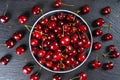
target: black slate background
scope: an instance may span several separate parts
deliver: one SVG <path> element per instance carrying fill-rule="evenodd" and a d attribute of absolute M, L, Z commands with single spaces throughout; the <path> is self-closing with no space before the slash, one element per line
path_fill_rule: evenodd
<path fill-rule="evenodd" d="M 120 17 L 117 17 L 117 16 L 120 12 L 120 0 L 63 0 L 64 3 L 73 4 L 76 6 L 72 7 L 68 7 L 64 6 L 60 8 L 63 9 L 67 9 L 73 11 L 79 8 L 85 4 L 89 4 L 91 6 L 91 10 L 89 14 L 85 15 L 81 15 L 88 23 L 90 26 L 91 30 L 97 29 L 95 27 L 90 24 L 96 19 L 100 17 L 103 17 L 108 25 L 110 22 L 113 26 L 113 28 L 109 31 L 113 34 L 114 38 L 113 41 L 111 41 L 105 42 L 101 40 L 101 37 L 97 38 L 94 38 L 94 41 L 99 41 L 103 42 L 103 48 L 99 51 L 93 51 L 85 64 L 84 64 L 78 69 L 72 72 L 65 74 L 59 74 L 62 76 L 62 80 L 70 80 L 68 79 L 76 75 L 80 72 L 82 71 L 86 71 L 88 74 L 88 80 L 120 80 L 120 58 L 116 59 L 111 59 L 103 58 L 100 54 L 106 51 L 106 46 L 110 45 L 111 44 L 115 44 L 117 47 L 119 52 L 120 50 L 120 40 L 119 42 L 120 38 Z M 57 9 L 53 7 L 53 1 L 55 0 L 0 0 L 0 15 L 2 15 L 4 10 L 5 10 L 6 4 L 10 4 L 9 5 L 7 13 L 9 14 L 10 18 L 9 22 L 5 24 L 0 23 L 0 44 L 4 43 L 5 41 L 6 40 L 10 38 L 14 32 L 20 30 L 24 30 L 26 34 L 25 33 L 24 39 L 18 42 L 17 43 L 14 47 L 13 49 L 8 49 L 4 46 L 0 46 L 0 58 L 5 55 L 7 54 L 11 54 L 12 56 L 10 63 L 6 66 L 0 64 L 0 80 L 29 80 L 29 76 L 31 75 L 26 75 L 22 73 L 22 68 L 25 64 L 30 62 L 35 64 L 35 67 L 33 71 L 31 72 L 33 73 L 38 70 L 39 70 L 39 68 L 38 64 L 36 64 L 31 55 L 28 47 L 26 53 L 25 54 L 20 56 L 16 55 L 15 50 L 15 48 L 21 44 L 25 44 L 28 46 L 28 42 L 29 32 L 19 23 L 17 23 L 17 20 L 16 18 L 20 15 L 26 13 L 29 17 L 27 24 L 29 25 L 33 25 L 33 24 L 41 15 L 41 14 L 36 16 L 32 15 L 31 10 L 32 7 L 37 4 L 38 5 L 40 5 L 44 11 L 45 12 L 47 12 L 55 9 Z M 101 62 L 113 61 L 115 65 L 114 69 L 107 71 L 103 70 L 102 68 L 95 70 L 88 68 L 88 63 L 95 58 L 97 52 L 99 54 L 99 58 Z M 54 73 L 49 72 L 43 69 L 42 68 L 41 73 L 40 80 L 52 80 L 52 75 L 53 77 Z M 100 9 L 108 5 L 111 6 L 111 7 L 113 11 L 110 15 L 104 16 L 100 14 Z M 13 27 L 14 28 L 9 28 L 10 25 L 16 23 L 18 24 Z M 108 32 L 106 30 L 106 29 L 103 29 L 104 33 Z M 26 59 L 27 61 L 24 60 Z"/>

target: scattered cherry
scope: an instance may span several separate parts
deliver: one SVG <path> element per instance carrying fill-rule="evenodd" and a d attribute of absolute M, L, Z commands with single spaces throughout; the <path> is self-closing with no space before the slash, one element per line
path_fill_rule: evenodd
<path fill-rule="evenodd" d="M 111 50 L 110 55 L 113 55 L 110 57 L 114 58 L 118 58 L 120 55 L 120 53 L 117 51 L 112 51 Z"/>
<path fill-rule="evenodd" d="M 95 36 L 101 36 L 103 33 L 101 29 L 96 29 L 94 32 Z"/>
<path fill-rule="evenodd" d="M 95 21 L 95 25 L 99 27 L 104 25 L 105 23 L 104 19 L 103 18 L 99 18 Z"/>
<path fill-rule="evenodd" d="M 26 49 L 25 45 L 21 45 L 16 48 L 16 53 L 19 55 L 23 54 L 26 50 Z"/>
<path fill-rule="evenodd" d="M 39 80 L 40 79 L 38 75 L 37 74 L 33 74 L 30 76 L 30 80 Z"/>
<path fill-rule="evenodd" d="M 92 67 L 95 69 L 99 68 L 100 66 L 101 68 L 101 62 L 97 60 L 93 60 L 92 63 Z"/>
<path fill-rule="evenodd" d="M 21 40 L 23 37 L 23 33 L 21 32 L 15 32 L 13 35 L 14 39 L 17 41 Z"/>
<path fill-rule="evenodd" d="M 32 7 L 32 12 L 34 15 L 38 15 L 41 11 L 41 8 L 37 5 L 36 5 Z"/>
<path fill-rule="evenodd" d="M 104 68 L 107 70 L 109 70 L 113 69 L 114 65 L 113 62 L 108 62 L 104 64 Z"/>
<path fill-rule="evenodd" d="M 60 76 L 56 74 L 54 75 L 52 80 L 62 80 Z"/>
<path fill-rule="evenodd" d="M 21 15 L 18 17 L 18 21 L 22 24 L 26 24 L 27 20 L 27 17 L 25 15 Z"/>
<path fill-rule="evenodd" d="M 14 46 L 16 42 L 13 38 L 9 38 L 11 39 L 6 40 L 5 44 L 8 49 L 9 47 L 9 49 L 14 47 Z"/>
<path fill-rule="evenodd" d="M 81 10 L 82 13 L 85 14 L 89 13 L 90 11 L 90 6 L 87 4 L 83 6 Z"/>
<path fill-rule="evenodd" d="M 111 9 L 110 6 L 107 6 L 102 9 L 102 13 L 106 15 L 111 13 Z"/>
<path fill-rule="evenodd" d="M 104 35 L 104 39 L 107 41 L 114 39 L 113 38 L 112 34 L 111 33 L 107 33 Z"/>
<path fill-rule="evenodd" d="M 96 50 L 98 50 L 102 48 L 102 44 L 99 42 L 95 42 L 93 45 L 93 49 Z"/>
<path fill-rule="evenodd" d="M 7 56 L 3 56 L 0 60 L 0 63 L 4 65 L 7 65 L 9 63 L 10 59 L 11 58 Z"/>
<path fill-rule="evenodd" d="M 1 23 L 7 23 L 9 19 L 7 16 L 0 16 L 0 19 Z"/>
<path fill-rule="evenodd" d="M 116 51 L 116 46 L 115 45 L 112 45 L 108 46 L 108 48 L 109 52 L 114 51 Z"/>
<path fill-rule="evenodd" d="M 26 66 L 23 66 L 22 70 L 24 74 L 30 74 L 32 72 L 33 68 L 33 66 L 28 65 L 24 65 Z"/>

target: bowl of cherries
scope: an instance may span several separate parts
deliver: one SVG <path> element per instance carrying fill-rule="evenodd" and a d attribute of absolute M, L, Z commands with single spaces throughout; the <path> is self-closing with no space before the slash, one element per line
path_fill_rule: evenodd
<path fill-rule="evenodd" d="M 65 10 L 53 10 L 42 15 L 34 24 L 31 30 L 29 38 L 29 44 L 30 50 L 32 55 L 35 60 L 40 66 L 48 71 L 56 73 L 65 73 L 70 72 L 80 67 L 86 61 L 89 56 L 91 52 L 93 41 L 91 30 L 86 22 L 82 17 L 75 13 L 71 11 Z"/>

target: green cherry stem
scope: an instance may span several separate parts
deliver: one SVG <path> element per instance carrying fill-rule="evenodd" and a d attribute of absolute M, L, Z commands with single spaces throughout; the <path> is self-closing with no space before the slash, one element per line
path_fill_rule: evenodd
<path fill-rule="evenodd" d="M 30 31 L 30 26 L 28 25 L 24 25 L 26 29 L 30 32 L 31 30 Z"/>
<path fill-rule="evenodd" d="M 77 77 L 74 77 L 68 80 L 73 80 L 79 78 L 79 76 L 75 76 Z"/>

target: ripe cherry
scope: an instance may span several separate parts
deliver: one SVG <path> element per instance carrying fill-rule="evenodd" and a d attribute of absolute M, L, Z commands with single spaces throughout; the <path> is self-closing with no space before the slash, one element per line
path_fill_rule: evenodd
<path fill-rule="evenodd" d="M 95 21 L 95 25 L 99 27 L 104 25 L 102 24 L 105 24 L 105 22 L 103 18 L 99 18 Z"/>
<path fill-rule="evenodd" d="M 111 13 L 111 9 L 110 6 L 107 6 L 102 9 L 102 13 L 106 15 Z"/>
<path fill-rule="evenodd" d="M 51 21 L 47 24 L 49 29 L 54 29 L 56 26 L 56 22 L 52 21 Z"/>
<path fill-rule="evenodd" d="M 23 37 L 23 33 L 21 32 L 15 32 L 13 35 L 14 39 L 17 41 L 21 40 Z"/>
<path fill-rule="evenodd" d="M 108 49 L 111 53 L 111 51 L 116 51 L 116 46 L 114 45 L 110 45 L 109 47 L 108 45 Z"/>
<path fill-rule="evenodd" d="M 113 56 L 110 57 L 114 58 L 118 58 L 120 55 L 120 53 L 117 51 L 113 51 L 109 54 Z"/>
<path fill-rule="evenodd" d="M 90 6 L 87 4 L 83 6 L 81 10 L 82 13 L 85 14 L 89 13 L 90 11 Z"/>
<path fill-rule="evenodd" d="M 60 71 L 60 64 L 58 63 L 54 63 L 53 66 L 53 70 L 56 71 Z"/>
<path fill-rule="evenodd" d="M 97 60 L 93 60 L 92 63 L 92 67 L 95 69 L 99 68 L 100 66 L 101 68 L 101 62 Z"/>
<path fill-rule="evenodd" d="M 61 20 L 65 19 L 66 15 L 62 12 L 61 12 L 57 14 L 58 19 Z"/>
<path fill-rule="evenodd" d="M 106 70 L 110 70 L 113 69 L 114 65 L 113 62 L 108 62 L 104 64 L 104 66 Z"/>
<path fill-rule="evenodd" d="M 75 20 L 75 16 L 72 14 L 67 14 L 66 16 L 66 20 L 69 21 L 74 21 Z"/>
<path fill-rule="evenodd" d="M 40 79 L 38 75 L 39 74 L 33 74 L 30 76 L 30 80 L 39 80 Z"/>
<path fill-rule="evenodd" d="M 78 54 L 78 60 L 79 62 L 83 62 L 86 58 L 86 56 L 83 52 L 82 54 Z"/>
<path fill-rule="evenodd" d="M 37 53 L 39 57 L 44 57 L 46 55 L 46 51 L 43 49 L 39 49 L 38 53 Z"/>
<path fill-rule="evenodd" d="M 49 60 L 48 61 L 52 60 L 53 51 L 52 53 L 52 51 L 48 51 L 45 56 L 45 60 Z"/>
<path fill-rule="evenodd" d="M 96 50 L 98 50 L 102 48 L 102 44 L 99 42 L 95 42 L 93 45 L 93 49 Z"/>
<path fill-rule="evenodd" d="M 50 16 L 50 20 L 53 21 L 57 22 L 55 21 L 57 21 L 57 17 L 55 15 L 51 15 L 53 16 Z"/>
<path fill-rule="evenodd" d="M 46 25 L 48 23 L 48 19 L 49 18 L 45 17 L 41 19 L 40 22 L 42 25 Z"/>
<path fill-rule="evenodd" d="M 56 74 L 54 75 L 52 80 L 62 80 L 60 76 Z"/>
<path fill-rule="evenodd" d="M 50 49 L 55 51 L 56 49 L 57 51 L 59 47 L 57 42 L 55 41 L 51 43 L 49 47 Z"/>
<path fill-rule="evenodd" d="M 5 44 L 7 47 L 7 48 L 11 49 L 9 48 L 13 48 L 16 42 L 13 38 L 6 40 Z"/>
<path fill-rule="evenodd" d="M 39 49 L 38 47 L 32 47 L 32 52 L 33 54 L 37 54 L 37 53 Z"/>
<path fill-rule="evenodd" d="M 41 8 L 37 5 L 36 5 L 32 7 L 32 12 L 34 15 L 38 15 L 41 11 Z"/>
<path fill-rule="evenodd" d="M 25 45 L 21 45 L 16 48 L 16 53 L 19 55 L 23 54 L 26 50 L 26 49 Z"/>
<path fill-rule="evenodd" d="M 84 43 L 83 47 L 85 48 L 89 48 L 91 46 L 91 42 L 92 41 L 88 40 Z"/>
<path fill-rule="evenodd" d="M 81 32 L 86 32 L 87 30 L 87 26 L 83 24 L 81 24 L 80 26 L 79 24 L 78 31 Z"/>
<path fill-rule="evenodd" d="M 43 27 L 39 24 L 36 24 L 35 27 L 36 30 L 41 30 L 42 28 Z"/>
<path fill-rule="evenodd" d="M 32 46 L 37 46 L 39 43 L 37 39 L 36 38 L 32 38 L 30 42 Z"/>
<path fill-rule="evenodd" d="M 108 33 L 104 35 L 104 39 L 107 41 L 114 39 L 113 38 L 112 34 L 110 33 Z"/>
<path fill-rule="evenodd" d="M 95 36 L 101 36 L 103 33 L 101 29 L 96 29 L 94 32 Z"/>
<path fill-rule="evenodd" d="M 0 16 L 0 19 L 1 23 L 7 23 L 9 19 L 7 16 Z"/>
<path fill-rule="evenodd" d="M 22 70 L 24 74 L 30 74 L 32 71 L 33 70 L 33 66 L 32 66 L 27 65 L 23 66 Z"/>
<path fill-rule="evenodd" d="M 21 15 L 18 17 L 18 21 L 22 24 L 26 24 L 27 20 L 27 17 L 25 15 Z"/>
<path fill-rule="evenodd" d="M 3 56 L 0 60 L 0 63 L 4 65 L 7 65 L 9 63 L 10 59 L 11 58 L 7 56 Z"/>
<path fill-rule="evenodd" d="M 32 36 L 38 39 L 42 39 L 41 38 L 43 34 L 42 30 L 35 30 L 32 32 Z"/>
<path fill-rule="evenodd" d="M 70 37 L 69 36 L 65 36 L 60 39 L 60 43 L 65 46 L 66 44 L 67 46 L 70 42 Z"/>
<path fill-rule="evenodd" d="M 58 61 L 62 59 L 62 53 L 57 51 L 55 53 L 54 51 L 53 57 L 53 61 Z"/>

